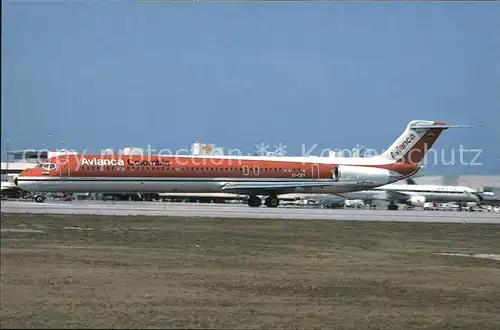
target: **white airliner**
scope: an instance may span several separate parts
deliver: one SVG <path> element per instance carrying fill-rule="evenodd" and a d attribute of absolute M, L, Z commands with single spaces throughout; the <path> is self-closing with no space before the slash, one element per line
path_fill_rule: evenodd
<path fill-rule="evenodd" d="M 335 194 L 344 198 L 353 199 L 360 199 L 369 202 L 375 200 L 380 200 L 389 201 L 388 209 L 391 210 L 397 209 L 397 203 L 405 204 L 417 207 L 422 207 L 426 202 L 441 203 L 454 202 L 464 204 L 472 202 L 477 204 L 481 203 L 482 199 L 481 195 L 471 188 L 463 186 L 437 185 L 416 185 L 412 179 L 406 181 L 411 184 L 394 183 L 374 188 L 369 190 Z"/>

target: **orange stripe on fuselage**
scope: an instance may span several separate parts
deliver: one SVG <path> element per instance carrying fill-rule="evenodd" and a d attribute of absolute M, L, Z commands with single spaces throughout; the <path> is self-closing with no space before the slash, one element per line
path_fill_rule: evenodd
<path fill-rule="evenodd" d="M 201 158 L 193 157 L 158 156 L 142 156 L 138 155 L 128 156 L 98 155 L 69 155 L 51 159 L 52 163 L 58 164 L 57 169 L 50 172 L 50 176 L 62 176 L 81 177 L 177 177 L 218 178 L 222 177 L 233 178 L 270 178 L 277 179 L 282 178 L 309 179 L 313 178 L 326 179 L 331 179 L 333 170 L 337 164 L 321 164 L 301 162 L 266 160 L 232 159 L 212 157 L 205 157 Z M 402 162 L 379 165 L 358 165 L 356 166 L 383 168 L 405 175 L 413 173 L 419 166 L 418 164 Z M 87 159 L 118 160 L 123 160 L 123 165 L 81 165 L 83 158 Z M 136 163 L 142 161 L 150 162 L 142 165 Z"/>
<path fill-rule="evenodd" d="M 137 156 L 123 156 L 119 158 L 108 156 L 86 156 L 87 159 L 121 159 L 125 162 L 123 166 L 102 165 L 82 165 L 79 156 L 70 158 L 70 172 L 72 177 L 186 177 L 213 178 L 217 177 L 240 178 L 295 178 L 299 179 L 312 178 L 314 173 L 314 178 L 332 178 L 332 171 L 335 165 L 331 164 L 313 164 L 297 162 L 269 161 L 211 158 L 149 156 L 145 157 Z M 64 173 L 67 165 L 61 159 L 60 165 Z M 53 176 L 60 176 L 59 171 L 54 171 Z M 56 159 L 51 161 L 57 163 Z M 142 160 L 146 163 L 141 164 Z"/>

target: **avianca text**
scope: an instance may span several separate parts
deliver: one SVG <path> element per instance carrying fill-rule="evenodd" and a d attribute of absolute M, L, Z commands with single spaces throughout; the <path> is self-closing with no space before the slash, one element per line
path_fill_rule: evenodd
<path fill-rule="evenodd" d="M 100 159 L 94 158 L 90 159 L 84 158 L 81 161 L 81 165 L 94 166 L 124 166 L 124 162 L 123 159 Z"/>
<path fill-rule="evenodd" d="M 410 136 L 405 139 L 400 145 L 396 146 L 396 150 L 391 152 L 391 156 L 394 160 L 398 155 L 399 157 L 402 153 L 410 144 L 416 137 L 412 132 L 410 135 Z"/>
<path fill-rule="evenodd" d="M 125 166 L 125 163 L 123 159 L 106 159 L 90 158 L 92 159 L 83 158 L 81 161 L 81 165 L 92 166 Z M 171 166 L 171 162 L 168 160 L 163 160 L 159 159 L 155 160 L 141 160 L 127 159 L 127 165 L 132 166 Z"/>

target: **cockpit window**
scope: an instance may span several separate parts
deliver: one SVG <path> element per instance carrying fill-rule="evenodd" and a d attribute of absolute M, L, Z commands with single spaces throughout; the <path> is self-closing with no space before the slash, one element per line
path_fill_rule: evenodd
<path fill-rule="evenodd" d="M 56 168 L 56 165 L 54 164 L 49 163 L 45 163 L 44 165 L 43 163 L 43 168 L 46 170 L 52 170 Z"/>

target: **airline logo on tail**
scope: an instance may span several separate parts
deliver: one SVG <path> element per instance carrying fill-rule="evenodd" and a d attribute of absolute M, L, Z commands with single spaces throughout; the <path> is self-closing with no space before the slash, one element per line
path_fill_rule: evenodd
<path fill-rule="evenodd" d="M 391 155 L 392 159 L 396 159 L 398 156 L 403 155 L 404 155 L 405 150 L 411 145 L 412 141 L 414 141 L 416 137 L 412 132 L 409 137 L 408 137 L 400 144 L 396 146 L 395 151 L 391 151 Z"/>

